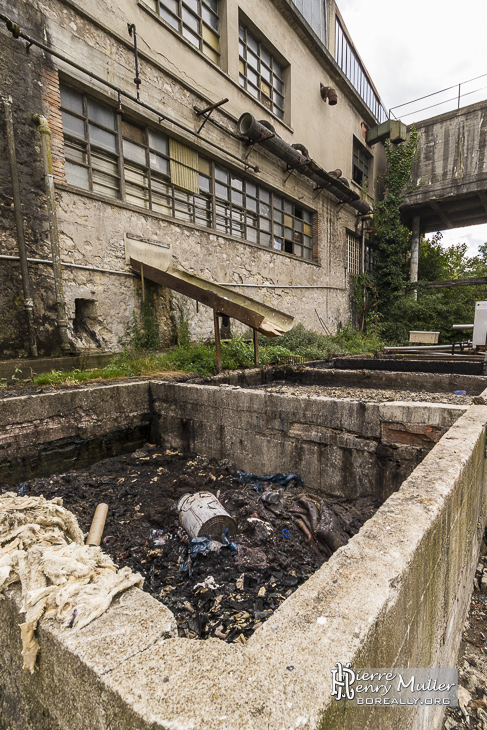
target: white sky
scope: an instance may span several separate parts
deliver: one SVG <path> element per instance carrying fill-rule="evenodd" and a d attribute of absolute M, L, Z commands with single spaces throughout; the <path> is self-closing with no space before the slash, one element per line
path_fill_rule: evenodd
<path fill-rule="evenodd" d="M 487 98 L 487 0 L 464 0 L 460 3 L 456 0 L 410 0 L 403 2 L 396 0 L 336 0 L 356 47 L 387 109 L 455 85 L 457 87 L 442 94 L 396 110 L 396 116 L 409 124 L 416 120 L 423 119 L 457 108 L 458 85 L 462 83 L 462 94 L 467 94 L 461 101 L 461 107 Z M 487 225 L 444 231 L 443 243 L 447 245 L 465 241 L 468 245 L 469 255 L 475 255 L 479 244 L 487 242 Z M 424 111 L 419 110 L 438 102 L 451 101 Z M 463 85 L 466 81 L 485 74 L 485 77 Z"/>

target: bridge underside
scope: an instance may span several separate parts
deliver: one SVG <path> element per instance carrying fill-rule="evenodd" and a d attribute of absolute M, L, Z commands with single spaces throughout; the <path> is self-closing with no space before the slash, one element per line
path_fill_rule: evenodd
<path fill-rule="evenodd" d="M 480 190 L 467 193 L 450 195 L 446 197 L 430 199 L 413 204 L 409 204 L 401 209 L 403 220 L 408 227 L 412 228 L 414 217 L 418 216 L 420 220 L 420 228 L 423 233 L 429 233 L 447 229 L 451 229 L 487 223 L 487 190 Z"/>
<path fill-rule="evenodd" d="M 420 217 L 419 230 L 425 233 L 487 223 L 487 100 L 416 123 L 418 134 L 418 153 L 411 175 L 412 189 L 406 198 L 401 209 L 404 222 L 409 226 L 418 230 L 418 220 L 413 227 L 413 219 Z"/>

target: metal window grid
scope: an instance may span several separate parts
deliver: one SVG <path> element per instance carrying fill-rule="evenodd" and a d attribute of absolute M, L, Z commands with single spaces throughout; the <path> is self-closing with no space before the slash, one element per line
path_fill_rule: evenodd
<path fill-rule="evenodd" d="M 119 154 L 114 155 L 90 143 L 88 128 L 93 123 L 89 117 L 69 111 L 70 115 L 81 123 L 86 134 L 85 138 L 71 134 L 64 128 L 66 161 L 73 166 L 67 170 L 67 184 L 98 192 L 109 197 L 117 197 L 132 205 L 228 234 L 259 245 L 309 260 L 313 259 L 313 235 L 314 213 L 283 196 L 217 163 L 198 155 L 198 169 L 188 166 L 188 185 L 196 171 L 198 193 L 176 186 L 171 176 L 170 138 L 161 132 L 133 121 L 124 114 L 116 114 L 114 108 L 96 101 L 86 94 L 63 84 L 61 88 L 62 109 L 65 114 L 74 106 L 85 111 L 95 104 L 99 115 L 114 119 L 114 130 L 98 125 L 102 131 L 113 134 Z M 113 188 L 98 189 L 93 185 L 99 166 L 117 164 L 118 175 L 113 176 Z"/>
<path fill-rule="evenodd" d="M 284 115 L 284 90 L 283 67 L 263 44 L 249 32 L 247 28 L 241 24 L 239 30 L 239 65 L 240 69 L 239 76 L 240 85 L 243 87 L 277 116 L 282 119 Z"/>
<path fill-rule="evenodd" d="M 220 62 L 219 23 L 219 0 L 157 0 L 158 4 L 159 14 L 168 24 L 218 65 Z"/>
<path fill-rule="evenodd" d="M 356 275 L 360 273 L 361 268 L 360 263 L 360 239 L 353 234 L 347 231 L 346 237 L 347 269 L 348 273 Z"/>
<path fill-rule="evenodd" d="M 381 122 L 386 121 L 387 115 L 367 76 L 366 72 L 348 40 L 337 17 L 336 25 L 335 59 L 340 67 L 376 118 Z"/>

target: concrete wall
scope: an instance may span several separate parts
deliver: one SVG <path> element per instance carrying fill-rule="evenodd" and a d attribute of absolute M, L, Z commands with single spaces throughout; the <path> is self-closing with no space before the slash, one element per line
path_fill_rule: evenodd
<path fill-rule="evenodd" d="M 165 446 L 231 461 L 237 469 L 253 473 L 296 472 L 311 486 L 322 493 L 350 498 L 372 494 L 384 499 L 394 491 L 463 412 L 466 407 L 407 403 L 366 403 L 320 397 L 290 397 L 273 393 L 232 387 L 216 387 L 153 381 L 151 385 Z M 31 476 L 74 468 L 137 446 L 148 438 L 148 381 L 95 386 L 0 400 L 0 479 L 12 483 Z"/>
<path fill-rule="evenodd" d="M 29 257 L 49 257 L 42 180 L 39 174 L 38 144 L 31 121 L 32 111 L 44 113 L 51 123 L 62 261 L 67 263 L 112 270 L 112 274 L 64 267 L 64 284 L 70 333 L 76 348 L 118 350 L 133 313 L 141 308 L 139 280 L 126 275 L 131 271 L 124 261 L 124 236 L 134 233 L 158 241 L 171 242 L 176 266 L 214 281 L 241 285 L 241 291 L 288 313 L 312 328 L 322 331 L 314 308 L 332 330 L 350 319 L 350 287 L 346 275 L 346 230 L 355 230 L 356 212 L 347 206 L 341 207 L 325 190 L 317 196 L 310 181 L 295 173 L 288 178 L 283 164 L 257 146 L 251 149 L 209 122 L 199 140 L 124 99 L 124 110 L 135 121 L 161 129 L 213 159 L 242 174 L 244 165 L 207 146 L 204 140 L 211 140 L 241 159 L 250 151 L 249 162 L 259 167 L 258 175 L 247 170 L 248 177 L 316 212 L 314 261 L 272 250 L 153 212 L 66 185 L 62 122 L 59 109 L 58 70 L 66 83 L 74 83 L 109 104 L 116 104 L 115 94 L 81 72 L 52 60 L 33 46 L 27 57 L 22 42 L 13 40 L 2 25 L 0 35 L 8 51 L 4 64 L 9 69 L 14 47 L 18 48 L 13 78 L 21 79 L 21 94 L 14 83 L 4 87 L 12 92 L 16 124 L 25 131 L 25 151 L 20 162 L 24 189 L 33 191 L 40 218 L 32 217 L 30 200 L 24 196 L 24 214 L 28 221 Z M 120 3 L 62 0 L 46 4 L 21 0 L 13 6 L 6 0 L 0 0 L 0 7 L 25 29 L 77 63 L 134 94 L 134 54 L 126 24 L 136 23 L 141 67 L 141 98 L 195 131 L 202 121 L 193 111 L 228 96 L 229 102 L 212 115 L 218 123 L 235 135 L 237 118 L 245 111 L 272 122 L 286 142 L 306 144 L 312 157 L 327 170 L 338 168 L 351 180 L 353 137 L 363 140 L 361 124 L 374 125 L 374 119 L 326 49 L 309 36 L 290 2 L 222 2 L 222 62 L 219 68 L 151 11 L 152 2 L 124 0 Z M 286 73 L 286 115 L 282 122 L 238 85 L 238 33 L 239 11 L 259 30 L 268 45 L 289 64 Z M 0 314 L 9 326 L 0 331 L 0 353 L 7 358 L 26 354 L 20 297 L 7 282 L 13 273 L 18 280 L 18 263 L 1 261 Z M 44 285 L 36 297 L 36 322 L 39 328 L 40 354 L 54 353 L 58 345 L 54 319 L 52 274 L 49 265 L 30 264 L 36 292 L 42 276 Z M 197 312 L 193 301 L 183 301 L 183 316 L 189 321 L 193 338 L 204 338 L 212 333 L 212 313 L 203 306 Z M 178 316 L 178 306 L 160 289 L 157 312 L 167 340 L 173 335 L 172 308 Z M 89 302 L 89 328 L 94 335 L 73 331 L 76 298 Z M 17 254 L 11 202 L 9 198 L 9 225 L 0 237 L 0 253 Z M 320 83 L 337 87 L 340 102 L 333 108 L 320 99 Z M 373 176 L 379 174 L 384 164 L 383 149 L 379 146 L 369 152 L 375 158 Z M 260 284 L 262 289 L 245 289 L 244 283 Z M 298 284 L 310 289 L 287 289 Z M 37 21 L 30 21 L 38 6 Z M 267 289 L 266 284 L 284 288 Z M 334 19 L 328 31 L 334 33 Z"/>
<path fill-rule="evenodd" d="M 411 175 L 412 190 L 406 197 L 401 207 L 402 213 L 410 226 L 414 216 L 420 217 L 421 232 L 435 232 L 440 229 L 460 227 L 485 223 L 487 216 L 485 198 L 487 186 L 487 102 L 484 101 L 416 123 L 419 147 L 418 156 Z"/>
<path fill-rule="evenodd" d="M 298 472 L 306 483 L 325 494 L 349 498 L 372 494 L 386 499 L 396 489 L 460 415 L 465 411 L 465 407 L 412 403 L 370 403 L 321 397 L 289 396 L 268 392 L 228 387 L 224 389 L 197 385 L 153 383 L 152 388 L 160 418 L 161 430 L 166 446 L 230 461 L 243 471 L 255 473 Z"/>
<path fill-rule="evenodd" d="M 44 621 L 40 628 L 40 666 L 34 676 L 21 674 L 18 602 L 12 592 L 0 604 L 0 650 L 3 727 L 18 730 L 82 730 L 86 728 L 128 730 L 211 730 L 222 725 L 229 730 L 358 730 L 368 726 L 384 730 L 438 730 L 442 709 L 432 707 L 400 708 L 345 708 L 330 697 L 332 668 L 337 660 L 357 668 L 454 666 L 486 518 L 485 453 L 486 406 L 472 406 L 462 415 L 395 494 L 391 495 L 372 519 L 257 630 L 245 647 L 212 639 L 203 642 L 167 637 L 172 631 L 166 616 L 155 616 L 153 605 L 140 604 L 137 590 L 121 598 L 97 621 L 76 633 Z"/>

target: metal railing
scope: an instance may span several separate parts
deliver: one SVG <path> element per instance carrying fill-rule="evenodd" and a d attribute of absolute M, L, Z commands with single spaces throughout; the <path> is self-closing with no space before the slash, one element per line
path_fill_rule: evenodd
<path fill-rule="evenodd" d="M 461 101 L 464 98 L 487 90 L 487 85 L 483 87 L 462 93 L 462 87 L 481 79 L 487 79 L 487 73 L 445 88 L 443 89 L 396 106 L 389 109 L 389 118 L 399 119 L 393 112 L 396 110 L 427 99 L 440 95 L 455 89 L 457 93 L 449 98 L 440 101 L 405 114 L 401 114 L 401 120 L 414 114 L 418 114 L 424 111 L 452 102 L 457 102 L 457 109 L 459 109 Z"/>

